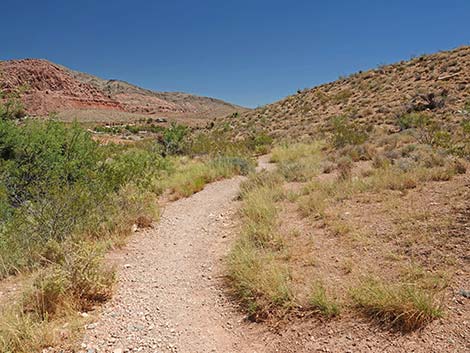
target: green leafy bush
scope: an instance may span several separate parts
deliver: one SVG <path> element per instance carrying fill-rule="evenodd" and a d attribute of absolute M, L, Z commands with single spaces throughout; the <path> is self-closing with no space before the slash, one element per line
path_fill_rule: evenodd
<path fill-rule="evenodd" d="M 332 131 L 333 137 L 332 135 L 333 144 L 336 148 L 341 147 L 348 145 L 359 145 L 365 142 L 368 136 L 365 130 L 349 122 L 347 117 L 343 116 L 337 116 L 332 119 L 331 125 Z"/>
<path fill-rule="evenodd" d="M 166 128 L 163 132 L 162 139 L 161 137 L 161 142 L 164 148 L 164 153 L 168 155 L 179 154 L 183 152 L 185 139 L 189 131 L 187 127 L 183 125 L 180 125 L 176 123 L 172 123 L 170 127 Z"/>
<path fill-rule="evenodd" d="M 20 99 L 20 92 L 5 93 L 0 91 L 0 120 L 13 120 L 22 118 L 25 116 L 25 112 L 23 104 Z"/>
<path fill-rule="evenodd" d="M 3 120 L 0 124 L 0 212 L 1 216 L 0 225 L 0 276 L 15 272 L 23 267 L 31 267 L 44 261 L 52 243 L 61 242 L 81 234 L 89 234 L 115 224 L 120 210 L 116 210 L 116 199 L 127 185 L 131 183 L 141 189 L 140 193 L 149 188 L 156 173 L 168 167 L 161 156 L 149 147 L 132 148 L 126 147 L 113 149 L 96 144 L 87 132 L 75 124 L 70 128 L 61 123 L 52 121 L 43 122 L 30 121 L 22 126 Z M 148 200 L 134 199 L 136 203 L 146 202 L 149 206 Z"/>

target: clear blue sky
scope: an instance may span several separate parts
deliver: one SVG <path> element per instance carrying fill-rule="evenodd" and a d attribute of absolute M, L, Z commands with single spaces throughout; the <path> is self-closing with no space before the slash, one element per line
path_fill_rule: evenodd
<path fill-rule="evenodd" d="M 303 88 L 334 80 L 339 76 L 423 54 L 470 44 L 470 0 L 390 0 L 386 1 L 358 0 L 331 1 L 299 0 L 239 0 L 235 1 L 213 0 L 165 0 L 62 1 L 44 0 L 0 0 L 0 60 L 25 57 L 44 58 L 69 67 L 105 78 L 121 79 L 153 90 L 180 91 L 217 97 L 239 104 L 252 107 L 269 103 Z"/>

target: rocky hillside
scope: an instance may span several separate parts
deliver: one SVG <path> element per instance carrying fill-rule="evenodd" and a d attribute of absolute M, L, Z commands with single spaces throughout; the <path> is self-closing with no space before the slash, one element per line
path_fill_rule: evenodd
<path fill-rule="evenodd" d="M 77 118 L 90 121 L 96 120 L 101 121 L 125 120 L 145 116 L 186 118 L 203 122 L 207 119 L 234 113 L 246 111 L 245 108 L 233 105 L 217 99 L 202 97 L 176 92 L 155 92 L 138 87 L 122 81 L 114 80 L 104 80 L 94 76 L 72 70 L 45 60 L 32 59 L 0 61 L 0 88 L 7 92 L 20 91 L 27 113 L 34 116 L 44 116 L 54 112 L 65 118 Z"/>
<path fill-rule="evenodd" d="M 365 72 L 359 72 L 331 83 L 300 91 L 277 102 L 246 112 L 239 117 L 235 116 L 217 119 L 216 123 L 228 123 L 239 133 L 262 129 L 275 136 L 294 136 L 311 135 L 328 128 L 330 119 L 341 114 L 361 124 L 370 124 L 379 125 L 389 129 L 396 129 L 396 118 L 409 112 L 427 111 L 439 118 L 456 122 L 464 117 L 462 111 L 470 101 L 470 47 L 466 46 L 451 51 L 421 56 L 414 59 L 376 68 Z"/>

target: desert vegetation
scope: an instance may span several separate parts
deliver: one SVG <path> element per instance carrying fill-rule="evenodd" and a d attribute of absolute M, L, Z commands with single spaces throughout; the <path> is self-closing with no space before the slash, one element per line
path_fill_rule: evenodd
<path fill-rule="evenodd" d="M 128 145 L 101 145 L 93 140 L 92 135 L 77 123 L 69 125 L 53 120 L 17 120 L 23 109 L 15 97 L 9 97 L 1 107 L 0 132 L 0 278 L 25 277 L 23 293 L 15 305 L 1 305 L 0 348 L 1 352 L 31 352 L 52 344 L 62 337 L 57 328 L 66 318 L 73 321 L 83 318 L 77 314 L 85 312 L 111 296 L 115 272 L 103 262 L 103 256 L 110 248 L 122 245 L 129 234 L 140 228 L 150 227 L 158 219 L 159 211 L 158 197 L 174 199 L 188 196 L 199 191 L 209 182 L 239 174 L 246 174 L 254 167 L 250 157 L 261 144 L 242 140 L 236 145 L 218 139 L 218 148 L 213 148 L 213 137 L 200 135 L 194 137 L 185 126 L 174 124 L 162 130 L 162 137 Z"/>
<path fill-rule="evenodd" d="M 67 348 L 88 321 L 89 312 L 112 297 L 116 274 L 104 257 L 112 249 L 122 247 L 131 233 L 154 226 L 163 204 L 200 192 L 210 182 L 239 175 L 247 176 L 240 185 L 237 235 L 225 260 L 225 280 L 230 294 L 252 321 L 271 323 L 276 330 L 287 322 L 298 324 L 313 318 L 322 328 L 363 321 L 375 332 L 411 334 L 433 325 L 457 322 L 466 308 L 460 297 L 467 296 L 469 215 L 470 106 L 464 74 L 468 71 L 469 48 L 461 48 L 451 52 L 422 57 L 341 78 L 337 82 L 303 90 L 276 103 L 240 113 L 228 106 L 226 117 L 207 124 L 205 128 L 183 125 L 171 119 L 157 120 L 139 117 L 134 122 L 103 125 L 58 122 L 53 115 L 44 120 L 28 118 L 18 92 L 0 95 L 0 279 L 6 287 L 10 282 L 21 288 L 15 297 L 0 298 L 0 352 L 32 352 L 56 345 Z M 255 157 L 267 154 L 275 168 L 255 172 Z M 100 82 L 100 86 L 127 92 L 135 87 L 115 87 L 113 82 Z M 222 215 L 207 215 L 209 222 L 222 220 Z M 462 340 L 456 329 L 448 340 Z M 203 222 L 198 234 L 210 234 Z M 231 191 L 235 194 L 239 179 L 234 180 Z"/>
<path fill-rule="evenodd" d="M 386 131 L 397 131 L 396 117 L 416 114 L 431 114 L 439 121 L 448 123 L 448 127 L 457 127 L 462 119 L 468 116 L 465 109 L 469 101 L 467 77 L 470 69 L 470 47 L 464 46 L 450 51 L 421 56 L 389 65 L 381 66 L 371 70 L 355 73 L 347 77 L 342 77 L 336 81 L 300 91 L 277 102 L 249 111 L 241 113 L 239 118 L 222 117 L 215 119 L 216 123 L 226 123 L 233 127 L 234 134 L 242 136 L 253 131 L 264 131 L 277 138 L 315 138 L 330 131 L 332 127 L 331 121 L 345 118 L 365 128 L 372 125 L 381 127 Z"/>
<path fill-rule="evenodd" d="M 401 116 L 396 120 L 397 132 L 390 134 L 381 129 L 364 126 L 344 117 L 332 118 L 330 131 L 317 141 L 277 143 L 271 152 L 271 161 L 277 165 L 274 171 L 251 175 L 241 188 L 241 233 L 227 260 L 227 281 L 233 292 L 253 320 L 269 320 L 309 313 L 319 315 L 330 320 L 340 320 L 343 315 L 365 315 L 384 328 L 409 332 L 421 328 L 436 319 L 446 317 L 446 302 L 456 289 L 455 274 L 465 261 L 465 255 L 461 252 L 466 231 L 456 226 L 468 208 L 466 188 L 468 159 L 467 121 L 463 119 L 458 128 L 450 129 L 430 114 L 418 112 Z M 454 209 L 448 209 L 446 197 L 453 197 Z"/>

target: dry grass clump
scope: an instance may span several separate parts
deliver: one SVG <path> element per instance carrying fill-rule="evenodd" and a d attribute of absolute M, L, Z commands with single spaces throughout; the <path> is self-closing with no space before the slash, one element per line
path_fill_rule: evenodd
<path fill-rule="evenodd" d="M 327 200 L 329 196 L 327 192 L 326 192 L 320 188 L 315 190 L 309 191 L 307 195 L 303 196 L 298 199 L 299 210 L 301 215 L 304 217 L 313 217 L 314 219 L 325 218 L 325 210 L 328 204 Z"/>
<path fill-rule="evenodd" d="M 281 186 L 283 185 L 284 181 L 283 177 L 278 173 L 269 172 L 264 170 L 259 173 L 251 174 L 248 179 L 243 182 L 240 186 L 240 196 L 242 199 L 252 191 L 261 187 L 265 187 L 269 188 L 273 191 L 281 191 Z M 281 198 L 281 193 L 274 197 L 277 199 Z"/>
<path fill-rule="evenodd" d="M 332 317 L 340 315 L 340 307 L 339 303 L 328 295 L 326 290 L 324 286 L 321 282 L 315 282 L 312 286 L 309 298 L 309 304 L 312 309 L 327 317 Z"/>
<path fill-rule="evenodd" d="M 281 242 L 279 235 L 277 234 L 278 212 L 275 202 L 280 192 L 279 190 L 275 190 L 268 187 L 260 187 L 247 194 L 244 199 L 244 204 L 241 210 L 242 218 L 244 221 L 244 232 L 249 239 L 257 245 L 264 247 L 269 246 L 279 246 Z"/>
<path fill-rule="evenodd" d="M 299 143 L 288 145 L 287 144 L 274 147 L 272 151 L 271 161 L 277 163 L 280 174 L 288 181 L 306 181 L 317 175 L 321 172 L 322 153 L 321 152 L 324 147 L 322 142 L 317 141 L 312 143 Z"/>
<path fill-rule="evenodd" d="M 158 194 L 164 191 L 169 191 L 175 199 L 189 196 L 202 190 L 206 184 L 221 179 L 230 177 L 236 175 L 246 175 L 253 169 L 253 165 L 251 161 L 245 158 L 237 157 L 220 157 L 208 161 L 200 160 L 198 161 L 188 160 L 184 158 L 179 158 L 175 160 L 175 166 L 173 171 L 156 182 Z"/>
<path fill-rule="evenodd" d="M 35 312 L 43 321 L 68 312 L 62 309 L 73 309 L 81 311 L 90 310 L 94 304 L 105 301 L 111 297 L 114 280 L 114 271 L 105 267 L 102 262 L 104 248 L 100 248 L 87 243 L 69 244 L 63 260 L 39 272 L 36 277 L 30 290 L 25 293 L 23 300 L 23 307 L 26 312 Z"/>
<path fill-rule="evenodd" d="M 228 275 L 231 287 L 235 295 L 241 302 L 253 320 L 259 320 L 266 319 L 269 315 L 274 314 L 280 310 L 285 310 L 292 306 L 293 295 L 291 289 L 291 279 L 288 267 L 276 259 L 277 255 L 273 250 L 259 248 L 251 241 L 245 237 L 236 243 L 232 249 L 228 258 L 228 267 L 229 271 Z"/>
<path fill-rule="evenodd" d="M 44 348 L 55 344 L 56 339 L 51 326 L 39 320 L 36 314 L 28 313 L 23 313 L 17 306 L 13 306 L 1 312 L 2 318 L 0 321 L 0 351 L 7 353 L 26 353 L 37 352 Z"/>
<path fill-rule="evenodd" d="M 422 327 L 433 320 L 443 316 L 442 304 L 436 298 L 436 293 L 430 289 L 421 289 L 416 285 L 408 283 L 390 284 L 374 280 L 367 280 L 361 286 L 356 288 L 351 291 L 351 295 L 357 307 L 366 314 L 383 323 L 387 324 L 404 331 L 414 330 Z"/>
<path fill-rule="evenodd" d="M 34 352 L 57 343 L 58 338 L 56 331 L 64 322 L 74 321 L 77 311 L 88 311 L 95 305 L 110 298 L 114 281 L 114 271 L 105 267 L 102 262 L 103 249 L 87 243 L 65 245 L 68 250 L 63 256 L 61 261 L 44 269 L 37 273 L 31 286 L 25 290 L 22 298 L 17 305 L 5 309 L 1 312 L 2 318 L 0 322 L 0 352 Z"/>
<path fill-rule="evenodd" d="M 275 174 L 265 172 L 259 175 L 252 175 L 242 186 L 241 198 L 243 202 L 240 212 L 243 226 L 241 236 L 232 249 L 228 257 L 228 278 L 234 293 L 240 300 L 252 318 L 257 320 L 262 319 L 281 310 L 288 308 L 292 303 L 293 296 L 291 290 L 289 268 L 279 260 L 284 244 L 278 229 L 278 209 L 276 203 L 284 195 L 278 183 L 279 179 Z"/>

